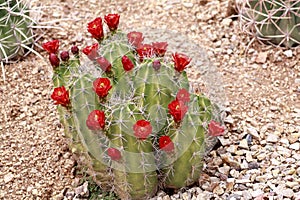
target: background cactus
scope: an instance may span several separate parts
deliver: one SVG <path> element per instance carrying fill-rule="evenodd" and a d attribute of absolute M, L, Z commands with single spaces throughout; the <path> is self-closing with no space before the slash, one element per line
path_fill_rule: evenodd
<path fill-rule="evenodd" d="M 300 0 L 291 0 L 287 1 L 277 0 L 243 0 L 245 1 L 240 1 L 237 5 L 239 12 L 239 17 L 242 23 L 243 29 L 245 32 L 258 38 L 259 40 L 277 45 L 289 47 L 294 47 L 300 44 Z"/>
<path fill-rule="evenodd" d="M 71 150 L 81 157 L 83 162 L 89 165 L 96 182 L 104 188 L 111 188 L 123 199 L 144 199 L 153 196 L 159 187 L 176 189 L 190 185 L 196 182 L 199 177 L 202 166 L 202 158 L 206 148 L 205 141 L 209 133 L 216 135 L 221 134 L 225 131 L 220 124 L 220 116 L 214 114 L 218 107 L 202 94 L 193 94 L 186 74 L 184 70 L 191 60 L 187 55 L 180 53 L 173 54 L 173 61 L 168 61 L 164 56 L 167 46 L 166 42 L 143 44 L 143 33 L 133 32 L 127 34 L 117 30 L 120 15 L 110 14 L 104 17 L 110 31 L 105 37 L 101 18 L 97 18 L 88 24 L 88 30 L 98 42 L 82 50 L 90 60 L 83 64 L 80 63 L 78 49 L 73 46 L 71 50 L 74 55 L 71 59 L 66 51 L 60 53 L 60 60 L 58 53 L 59 42 L 56 40 L 43 44 L 44 49 L 48 51 L 50 62 L 54 69 L 53 83 L 55 88 L 51 96 L 58 106 L 61 121 L 64 125 L 66 134 L 71 139 Z"/>

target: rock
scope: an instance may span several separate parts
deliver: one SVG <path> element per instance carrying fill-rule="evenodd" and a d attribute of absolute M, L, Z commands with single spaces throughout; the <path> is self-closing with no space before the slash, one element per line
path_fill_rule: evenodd
<path fill-rule="evenodd" d="M 254 138 L 259 139 L 260 139 L 260 137 L 257 131 L 254 127 L 251 126 L 247 128 L 248 133 L 252 135 Z"/>
<path fill-rule="evenodd" d="M 282 53 L 287 57 L 290 58 L 294 55 L 293 54 L 292 50 L 287 50 Z"/>
<path fill-rule="evenodd" d="M 9 174 L 4 175 L 4 183 L 7 183 L 13 180 L 14 176 L 15 175 L 11 173 L 7 173 Z"/>
<path fill-rule="evenodd" d="M 167 195 L 163 197 L 162 200 L 171 200 L 169 196 L 170 195 Z"/>
<path fill-rule="evenodd" d="M 37 189 L 35 188 L 33 189 L 32 190 L 32 195 L 37 196 L 39 193 Z"/>
<path fill-rule="evenodd" d="M 284 197 L 288 197 L 289 198 L 293 197 L 294 193 L 292 189 L 285 189 L 281 191 L 281 193 Z"/>
<path fill-rule="evenodd" d="M 239 144 L 239 147 L 244 149 L 248 149 L 249 148 L 248 143 L 246 139 L 242 139 Z"/>
<path fill-rule="evenodd" d="M 268 52 L 259 52 L 255 60 L 256 63 L 259 63 L 264 64 L 266 62 L 268 54 Z"/>
<path fill-rule="evenodd" d="M 293 143 L 295 144 L 291 144 L 289 148 L 295 150 L 300 150 L 300 143 Z"/>
<path fill-rule="evenodd" d="M 248 168 L 251 169 L 258 169 L 259 168 L 259 164 L 257 162 L 253 161 L 253 162 L 248 163 Z"/>
<path fill-rule="evenodd" d="M 252 195 L 253 197 L 257 197 L 264 194 L 264 192 L 260 189 L 256 190 L 255 189 L 252 193 Z"/>
<path fill-rule="evenodd" d="M 251 200 L 252 198 L 251 192 L 247 191 L 243 191 L 243 199 L 246 200 Z"/>
<path fill-rule="evenodd" d="M 249 151 L 247 151 L 246 154 L 246 161 L 248 162 L 252 162 L 253 160 L 252 153 Z"/>
<path fill-rule="evenodd" d="M 74 189 L 76 195 L 79 195 L 81 197 L 88 197 L 89 195 L 88 185 L 88 181 L 87 180 L 84 184 Z"/>
<path fill-rule="evenodd" d="M 223 174 L 228 175 L 230 170 L 230 167 L 226 165 L 222 167 L 220 167 L 218 169 L 218 171 Z"/>
<path fill-rule="evenodd" d="M 298 141 L 299 137 L 300 137 L 300 133 L 293 133 L 289 135 L 287 139 L 288 139 L 291 144 L 292 144 Z"/>
<path fill-rule="evenodd" d="M 225 192 L 223 188 L 221 187 L 219 186 L 221 185 L 217 185 L 213 190 L 213 193 L 218 194 L 216 195 L 221 195 Z"/>
<path fill-rule="evenodd" d="M 269 134 L 267 137 L 266 141 L 269 142 L 275 143 L 278 142 L 278 136 L 274 134 Z"/>
<path fill-rule="evenodd" d="M 230 25 L 232 21 L 232 19 L 228 18 L 224 18 L 221 23 L 223 26 L 230 26 Z"/>

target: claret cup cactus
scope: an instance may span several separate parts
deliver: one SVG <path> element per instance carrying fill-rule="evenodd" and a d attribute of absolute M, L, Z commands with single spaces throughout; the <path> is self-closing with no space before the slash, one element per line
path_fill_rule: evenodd
<path fill-rule="evenodd" d="M 86 62 L 82 63 L 79 59 L 80 55 L 79 50 L 76 46 L 71 47 L 72 56 L 66 51 L 58 52 L 59 40 L 53 40 L 42 45 L 49 54 L 49 60 L 54 70 L 53 82 L 55 87 L 51 97 L 57 106 L 61 121 L 65 128 L 65 132 L 71 141 L 71 150 L 80 156 L 82 162 L 88 165 L 95 180 L 103 189 L 113 190 L 123 199 L 146 199 L 152 197 L 157 192 L 158 188 L 170 188 L 177 189 L 194 184 L 198 180 L 202 166 L 202 159 L 206 146 L 206 139 L 208 135 L 217 136 L 223 134 L 224 129 L 218 116 L 214 115 L 214 110 L 218 108 L 204 94 L 193 94 L 185 70 L 192 60 L 184 53 L 173 53 L 171 62 L 164 57 L 168 46 L 167 42 L 155 42 L 151 44 L 143 44 L 143 33 L 134 31 L 126 34 L 118 29 L 119 14 L 108 14 L 104 18 L 109 30 L 108 34 L 104 32 L 102 20 L 100 16 L 88 24 L 88 31 L 97 42 L 81 50 L 87 57 Z"/>

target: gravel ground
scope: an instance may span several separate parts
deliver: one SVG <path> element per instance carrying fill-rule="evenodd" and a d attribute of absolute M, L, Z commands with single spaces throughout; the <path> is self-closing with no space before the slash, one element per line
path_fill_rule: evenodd
<path fill-rule="evenodd" d="M 35 5 L 43 6 L 45 13 L 42 17 L 43 22 L 64 18 L 54 25 L 65 28 L 62 30 L 48 30 L 41 42 L 55 38 L 62 41 L 62 47 L 66 47 L 75 42 L 81 47 L 90 44 L 93 40 L 82 40 L 89 37 L 85 28 L 88 21 L 111 12 L 121 13 L 121 27 L 132 30 L 149 26 L 157 28 L 179 31 L 201 46 L 222 75 L 228 115 L 226 121 L 228 128 L 226 135 L 220 138 L 220 144 L 205 159 L 204 171 L 199 186 L 170 196 L 161 191 L 155 199 L 296 199 L 300 199 L 300 53 L 300 49 L 288 50 L 269 46 L 255 42 L 246 48 L 251 39 L 240 32 L 238 21 L 234 18 L 228 18 L 227 9 L 228 1 L 183 1 L 178 0 L 166 1 L 112 1 L 107 0 L 101 1 L 92 0 L 88 1 L 54 0 L 39 0 Z M 6 66 L 6 83 L 0 77 L 0 156 L 0 199 L 63 199 L 62 190 L 74 187 L 76 180 L 74 176 L 74 161 L 68 149 L 55 107 L 49 98 L 52 91 L 51 76 L 51 69 L 46 61 L 31 55 L 23 61 Z M 197 71 L 189 73 L 192 77 Z"/>

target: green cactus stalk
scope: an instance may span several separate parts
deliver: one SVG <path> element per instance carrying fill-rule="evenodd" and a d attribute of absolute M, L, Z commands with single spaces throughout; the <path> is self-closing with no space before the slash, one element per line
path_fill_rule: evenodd
<path fill-rule="evenodd" d="M 167 43 L 142 44 L 142 36 L 137 32 L 126 34 L 116 29 L 117 14 L 108 15 L 114 19 L 108 25 L 111 32 L 104 36 L 101 18 L 97 18 L 88 24 L 88 30 L 98 42 L 83 49 L 83 53 L 87 55 L 90 60 L 84 64 L 80 63 L 78 50 L 71 48 L 75 58 L 69 58 L 68 52 L 62 52 L 58 55 L 58 41 L 55 40 L 42 45 L 49 53 L 49 60 L 54 69 L 53 81 L 55 88 L 51 96 L 58 106 L 61 121 L 65 128 L 66 136 L 70 138 L 72 151 L 78 154 L 83 162 L 88 166 L 97 183 L 104 189 L 112 189 L 123 199 L 144 199 L 152 197 L 160 187 L 177 189 L 196 183 L 202 169 L 202 158 L 206 147 L 205 140 L 209 132 L 215 135 L 222 134 L 224 130 L 219 123 L 210 121 L 218 119 L 213 112 L 215 108 L 208 98 L 203 95 L 190 94 L 190 85 L 184 69 L 190 63 L 190 59 L 186 55 L 177 53 L 173 54 L 173 63 L 163 57 L 166 50 Z"/>
<path fill-rule="evenodd" d="M 297 46 L 300 44 L 300 1 L 298 0 L 291 1 L 273 0 L 272 1 L 266 0 L 246 0 L 237 5 L 239 11 L 239 15 L 244 31 L 254 36 L 260 40 L 266 42 L 281 46 L 284 46 L 289 48 Z"/>

